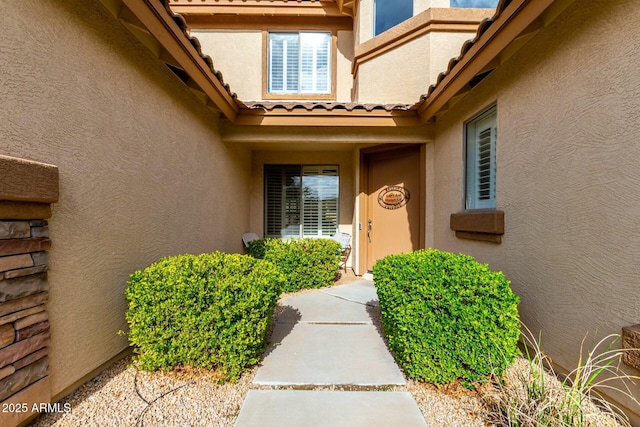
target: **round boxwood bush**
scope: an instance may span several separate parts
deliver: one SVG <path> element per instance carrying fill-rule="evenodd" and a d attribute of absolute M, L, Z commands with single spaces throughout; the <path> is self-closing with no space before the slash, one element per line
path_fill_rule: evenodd
<path fill-rule="evenodd" d="M 304 289 L 318 288 L 331 285 L 334 281 L 340 264 L 341 246 L 337 241 L 329 239 L 313 239 L 309 238 L 284 240 L 277 238 L 268 238 L 250 242 L 248 249 L 249 255 L 269 261 L 276 265 L 285 276 L 285 285 L 282 292 L 294 292 Z"/>
<path fill-rule="evenodd" d="M 429 249 L 405 254 L 389 256 L 377 262 L 372 270 L 380 302 L 383 326 L 390 346 L 398 362 L 411 378 L 436 384 L 447 384 L 457 379 L 468 385 L 485 377 L 492 372 L 499 376 L 513 361 L 518 352 L 517 344 L 520 332 L 517 306 L 519 299 L 510 288 L 510 283 L 501 272 L 491 271 L 486 264 L 480 264 L 470 256 Z"/>
<path fill-rule="evenodd" d="M 283 282 L 283 276 L 273 264 L 244 255 L 217 253 L 210 254 L 173 256 L 162 259 L 143 270 L 132 273 L 125 294 L 129 304 L 126 318 L 129 324 L 129 339 L 136 352 L 134 359 L 142 370 L 167 370 L 180 365 L 219 369 L 225 379 L 235 379 L 249 366 L 258 362 L 264 349 L 265 337 Z"/>

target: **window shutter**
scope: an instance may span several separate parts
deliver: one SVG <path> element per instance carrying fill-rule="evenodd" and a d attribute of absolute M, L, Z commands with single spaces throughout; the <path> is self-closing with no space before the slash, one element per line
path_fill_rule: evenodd
<path fill-rule="evenodd" d="M 301 74 L 300 82 L 301 86 L 299 90 L 303 93 L 330 93 L 330 83 L 329 76 L 331 35 L 327 33 L 300 33 L 300 76 Z"/>
<path fill-rule="evenodd" d="M 283 213 L 284 221 L 284 226 L 281 231 L 281 237 L 299 237 L 300 233 L 301 217 L 301 199 L 300 201 L 302 179 L 301 181 L 300 166 L 288 166 L 284 167 L 284 180 L 285 196 L 284 200 L 285 208 Z"/>
<path fill-rule="evenodd" d="M 282 192 L 282 173 L 279 169 L 265 167 L 265 236 L 270 237 L 279 237 L 282 226 L 283 201 Z"/>
<path fill-rule="evenodd" d="M 484 209 L 495 208 L 496 182 L 496 109 L 493 107 L 475 119 L 467 124 L 466 137 L 467 150 L 466 163 L 466 209 Z"/>
<path fill-rule="evenodd" d="M 337 166 L 303 166 L 303 189 L 302 193 L 303 205 L 303 237 L 327 237 L 336 233 L 338 225 L 338 199 L 339 185 L 338 170 Z"/>
<path fill-rule="evenodd" d="M 299 42 L 297 33 L 273 33 L 269 35 L 269 62 L 268 66 L 269 78 L 269 92 L 298 92 L 298 72 Z"/>
<path fill-rule="evenodd" d="M 338 229 L 339 201 L 339 176 L 337 167 L 330 167 L 320 169 L 320 175 L 323 177 L 320 184 L 320 192 L 322 196 L 321 201 L 321 207 L 322 215 L 320 219 L 320 224 L 321 230 L 319 234 L 325 237 L 331 236 L 336 233 Z"/>
<path fill-rule="evenodd" d="M 481 202 L 484 201 L 492 201 L 495 196 L 495 175 L 496 171 L 495 164 L 495 129 L 490 126 L 485 128 L 481 128 L 478 134 L 476 159 L 477 159 L 476 173 L 477 173 L 476 181 L 477 191 L 477 200 Z"/>
<path fill-rule="evenodd" d="M 265 235 L 268 237 L 298 237 L 300 233 L 300 218 L 301 214 L 300 197 L 300 185 L 301 183 L 299 166 L 265 166 Z"/>

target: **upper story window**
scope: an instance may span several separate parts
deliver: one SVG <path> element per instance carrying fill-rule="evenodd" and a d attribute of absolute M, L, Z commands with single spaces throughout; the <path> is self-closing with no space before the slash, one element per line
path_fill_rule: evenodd
<path fill-rule="evenodd" d="M 376 36 L 390 28 L 412 17 L 413 15 L 413 0 L 374 0 L 374 36 Z"/>
<path fill-rule="evenodd" d="M 331 61 L 332 55 L 332 35 L 328 32 L 273 32 L 268 34 L 268 61 L 267 94 L 293 94 L 330 95 L 332 91 Z"/>
<path fill-rule="evenodd" d="M 494 106 L 466 124 L 466 209 L 491 209 L 496 207 L 496 141 L 497 137 L 496 124 L 496 107 Z"/>

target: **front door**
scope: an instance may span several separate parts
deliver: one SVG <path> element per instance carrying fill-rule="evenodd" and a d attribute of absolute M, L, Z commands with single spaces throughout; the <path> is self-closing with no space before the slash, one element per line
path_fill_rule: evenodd
<path fill-rule="evenodd" d="M 367 200 L 365 210 L 363 228 L 366 270 L 371 270 L 376 261 L 390 254 L 410 252 L 420 248 L 424 241 L 421 223 L 421 201 L 422 197 L 421 172 L 421 146 L 411 146 L 409 147 L 379 152 L 364 155 L 364 162 Z"/>

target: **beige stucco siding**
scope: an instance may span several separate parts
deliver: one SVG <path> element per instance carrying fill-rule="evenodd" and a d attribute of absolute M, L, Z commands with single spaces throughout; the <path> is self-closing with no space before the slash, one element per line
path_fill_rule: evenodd
<path fill-rule="evenodd" d="M 404 103 L 411 104 L 417 102 L 421 93 L 426 93 L 429 85 L 431 48 L 430 34 L 426 34 L 361 64 L 358 69 L 357 82 L 358 93 L 357 101 L 361 103 Z"/>
<path fill-rule="evenodd" d="M 523 322 L 535 332 L 542 330 L 542 346 L 561 367 L 572 369 L 577 362 L 581 340 L 588 333 L 587 343 L 611 333 L 620 333 L 622 327 L 640 323 L 640 295 L 638 288 L 640 249 L 640 144 L 640 98 L 638 56 L 640 33 L 640 2 L 600 0 L 589 2 L 577 2 L 540 34 L 437 121 L 430 165 L 435 169 L 428 185 L 434 220 L 432 231 L 434 246 L 448 250 L 469 253 L 505 272 L 515 290 L 522 298 L 520 309 Z M 500 245 L 457 239 L 449 227 L 449 215 L 463 208 L 463 123 L 497 100 L 497 207 L 505 212 L 505 234 Z"/>
<path fill-rule="evenodd" d="M 229 84 L 233 91 L 237 93 L 239 99 L 247 101 L 254 101 L 262 99 L 263 41 L 262 31 L 222 31 L 192 30 L 191 34 L 201 42 L 202 51 L 213 58 L 215 68 L 222 72 L 225 83 Z"/>
<path fill-rule="evenodd" d="M 6 3 L 0 21 L 2 36 L 0 52 L 0 154 L 56 164 L 60 175 L 60 198 L 49 221 L 53 246 L 50 252 L 50 299 L 48 304 L 51 326 L 50 370 L 53 396 L 58 394 L 127 347 L 127 339 L 116 334 L 126 328 L 124 291 L 129 274 L 166 255 L 218 250 L 241 251 L 240 235 L 248 227 L 249 209 L 248 198 L 250 159 L 249 150 L 235 149 L 221 143 L 215 117 L 178 79 L 143 47 L 97 2 L 68 0 L 50 1 L 26 0 Z"/>
<path fill-rule="evenodd" d="M 469 33 L 451 32 L 437 32 L 433 31 L 414 39 L 361 64 L 358 69 L 357 80 L 357 101 L 364 103 L 404 103 L 411 104 L 417 102 L 420 94 L 426 93 L 430 85 L 436 82 L 439 73 L 447 69 L 448 64 L 452 57 L 459 55 L 462 44 L 473 36 Z"/>
<path fill-rule="evenodd" d="M 336 99 L 340 102 L 349 102 L 353 101 L 352 97 L 353 77 L 351 72 L 354 55 L 354 50 L 353 31 L 337 31 L 336 72 Z"/>

